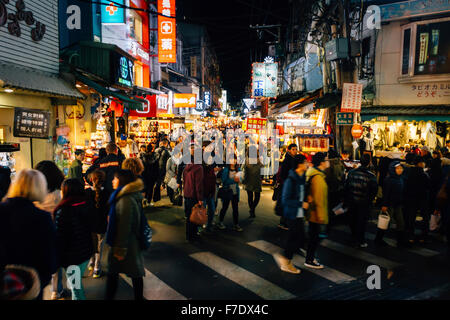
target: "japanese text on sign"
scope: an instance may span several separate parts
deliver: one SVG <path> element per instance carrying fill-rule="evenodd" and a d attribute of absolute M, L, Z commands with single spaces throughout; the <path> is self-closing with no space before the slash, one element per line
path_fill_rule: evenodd
<path fill-rule="evenodd" d="M 158 13 L 161 13 L 163 15 L 158 15 L 158 58 L 160 63 L 176 63 L 176 23 L 175 18 L 169 18 L 175 16 L 175 0 L 158 0 Z"/>
<path fill-rule="evenodd" d="M 46 111 L 21 108 L 15 107 L 14 124 L 14 129 L 13 136 L 18 137 L 41 138 L 46 139 L 48 138 L 49 130 L 49 125 L 50 113 Z"/>
<path fill-rule="evenodd" d="M 347 112 L 360 113 L 361 111 L 362 92 L 363 86 L 362 84 L 348 83 L 344 83 L 343 88 L 341 108 L 341 112 Z"/>
<path fill-rule="evenodd" d="M 432 84 L 415 84 L 411 86 L 411 88 L 413 92 L 416 96 L 418 98 L 437 98 L 450 97 L 450 83 L 436 83 Z"/>
<path fill-rule="evenodd" d="M 254 63 L 252 73 L 252 97 L 275 97 L 277 94 L 278 70 L 278 63 Z"/>

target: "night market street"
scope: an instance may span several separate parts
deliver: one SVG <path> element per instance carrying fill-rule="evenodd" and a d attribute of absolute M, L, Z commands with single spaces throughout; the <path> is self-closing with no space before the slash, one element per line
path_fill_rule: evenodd
<path fill-rule="evenodd" d="M 244 231 L 240 233 L 230 230 L 215 230 L 210 234 L 202 235 L 202 243 L 187 244 L 185 240 L 184 215 L 182 208 L 172 206 L 166 196 L 153 208 L 146 208 L 146 215 L 154 232 L 153 242 L 149 251 L 145 255 L 146 276 L 144 280 L 144 297 L 150 300 L 182 300 L 186 299 L 201 300 L 221 300 L 302 299 L 339 300 L 390 299 L 394 300 L 411 299 L 423 300 L 430 299 L 449 299 L 448 292 L 450 285 L 449 261 L 445 259 L 445 244 L 440 242 L 418 246 L 406 250 L 393 247 L 385 248 L 376 248 L 370 240 L 368 248 L 364 251 L 352 248 L 348 226 L 343 223 L 330 233 L 330 239 L 318 249 L 321 263 L 331 268 L 313 271 L 303 267 L 300 256 L 294 262 L 303 272 L 299 275 L 289 274 L 280 271 L 271 253 L 281 247 L 287 232 L 277 227 L 279 219 L 273 212 L 272 190 L 265 186 L 256 213 L 256 219 L 248 219 L 248 208 L 245 195 L 239 205 L 241 224 Z M 97 279 L 85 276 L 84 281 L 87 300 L 104 300 L 105 276 Z M 369 276 L 366 272 L 367 266 L 377 263 L 382 269 L 381 290 L 368 290 L 366 283 Z M 116 298 L 120 300 L 133 300 L 133 291 L 126 278 L 122 276 Z M 368 239 L 375 233 L 376 225 L 370 222 L 368 229 Z M 50 287 L 46 287 L 44 299 L 50 299 Z M 387 269 L 394 271 L 392 277 L 387 280 Z M 227 217 L 224 224 L 231 226 L 231 217 Z"/>

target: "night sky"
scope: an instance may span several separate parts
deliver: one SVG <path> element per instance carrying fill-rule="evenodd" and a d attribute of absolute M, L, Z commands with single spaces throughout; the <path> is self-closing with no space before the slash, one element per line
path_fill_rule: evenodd
<path fill-rule="evenodd" d="M 264 32 L 262 40 L 258 40 L 257 31 L 248 27 L 257 24 L 262 25 L 281 24 L 285 26 L 288 20 L 288 0 L 177 0 L 177 14 L 179 19 L 183 15 L 187 23 L 201 24 L 206 26 L 211 39 L 212 44 L 215 49 L 219 59 L 222 87 L 228 91 L 228 101 L 233 105 L 242 99 L 245 93 L 245 88 L 251 78 L 251 63 L 261 61 L 267 56 L 267 46 L 264 42 L 275 41 L 274 37 Z M 277 33 L 277 29 L 272 29 L 273 33 Z M 283 27 L 282 34 L 286 31 Z"/>

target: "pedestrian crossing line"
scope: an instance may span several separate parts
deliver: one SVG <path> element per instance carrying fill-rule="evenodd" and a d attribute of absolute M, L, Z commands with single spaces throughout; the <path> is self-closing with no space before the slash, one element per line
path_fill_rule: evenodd
<path fill-rule="evenodd" d="M 435 298 L 439 298 L 439 296 L 450 291 L 450 283 L 446 283 L 446 284 L 433 288 L 430 289 L 408 298 L 405 300 L 429 300 Z"/>
<path fill-rule="evenodd" d="M 175 290 L 169 286 L 155 275 L 146 269 L 145 270 L 145 277 L 143 278 L 144 284 L 144 297 L 149 300 L 187 300 L 187 298 L 180 294 Z M 132 280 L 128 277 L 121 273 L 121 277 L 132 287 Z"/>
<path fill-rule="evenodd" d="M 356 249 L 333 241 L 328 239 L 323 239 L 320 243 L 320 245 L 327 248 L 341 253 L 354 258 L 365 261 L 372 264 L 380 266 L 389 270 L 393 269 L 400 266 L 401 264 L 389 260 L 382 257 L 379 257 L 373 254 L 363 251 L 365 249 Z"/>
<path fill-rule="evenodd" d="M 216 255 L 210 252 L 200 252 L 189 255 L 190 257 L 205 265 L 224 277 L 234 282 L 259 296 L 260 297 L 266 300 L 286 300 L 295 298 L 296 296 L 272 283 Z"/>
<path fill-rule="evenodd" d="M 337 270 L 325 266 L 325 268 L 320 270 L 307 268 L 303 268 L 300 266 L 304 266 L 305 258 L 299 255 L 295 254 L 292 260 L 293 264 L 302 269 L 306 269 L 307 271 L 315 274 L 337 284 L 342 283 L 349 282 L 357 279 L 352 277 Z M 283 249 L 269 242 L 262 240 L 252 241 L 247 244 L 256 248 L 268 254 L 274 255 L 282 253 Z"/>
<path fill-rule="evenodd" d="M 440 252 L 439 252 L 425 248 L 408 248 L 405 250 L 425 257 L 432 257 L 440 254 Z M 395 247 L 397 242 L 394 239 L 388 238 L 386 236 L 382 239 L 391 246 Z M 341 226 L 336 226 L 332 228 L 334 229 L 349 233 L 351 233 L 348 227 L 347 227 L 343 225 L 339 225 Z M 372 233 L 366 232 L 366 235 L 367 239 L 371 240 L 375 240 L 376 236 L 376 235 Z"/>

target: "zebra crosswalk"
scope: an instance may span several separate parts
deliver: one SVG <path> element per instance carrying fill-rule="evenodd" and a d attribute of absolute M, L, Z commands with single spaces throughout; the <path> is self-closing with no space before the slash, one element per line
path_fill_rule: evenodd
<path fill-rule="evenodd" d="M 208 246 L 196 245 L 187 252 L 180 269 L 177 269 L 177 265 L 171 266 L 179 279 L 187 282 L 181 285 L 169 277 L 170 273 L 158 271 L 164 264 L 152 263 L 152 259 L 158 259 L 157 254 L 146 260 L 146 276 L 144 280 L 144 295 L 147 300 L 176 300 L 205 299 L 205 293 L 212 284 L 211 278 L 215 279 L 213 290 L 229 290 L 220 296 L 230 299 L 235 299 L 238 290 L 240 299 L 252 299 L 279 300 L 302 299 L 305 295 L 305 290 L 309 293 L 315 289 L 330 287 L 342 288 L 339 296 L 345 297 L 345 288 L 355 288 L 351 293 L 353 298 L 366 293 L 365 280 L 367 276 L 364 272 L 368 265 L 376 264 L 384 269 L 392 270 L 409 263 L 398 256 L 395 262 L 385 257 L 389 252 L 380 252 L 350 247 L 333 238 L 321 240 L 320 246 L 324 248 L 320 253 L 320 257 L 328 255 L 325 259 L 325 268 L 320 270 L 308 268 L 304 266 L 305 259 L 298 254 L 294 255 L 293 264 L 302 270 L 302 274 L 296 275 L 282 272 L 276 264 L 275 255 L 282 253 L 283 249 L 276 239 L 269 240 L 247 240 L 239 244 L 238 250 L 242 254 L 241 259 L 236 251 L 216 248 L 217 243 L 213 242 Z M 413 250 L 409 253 L 416 255 L 418 259 L 427 259 L 440 253 L 430 250 Z M 420 291 L 410 293 L 411 297 L 421 297 Z M 200 275 L 194 279 L 188 276 L 193 272 Z M 124 277 L 125 281 L 131 286 L 131 279 Z M 196 291 L 195 287 L 203 287 L 202 292 Z M 220 239 L 227 239 L 228 235 L 222 234 Z M 422 288 L 423 293 L 434 288 Z M 344 228 L 338 227 L 337 230 L 344 231 Z M 335 257 L 346 262 L 338 262 Z M 157 264 L 156 270 L 151 269 Z M 255 263 L 249 262 L 254 259 Z M 355 285 L 346 286 L 351 283 Z M 195 285 L 189 282 L 194 281 Z"/>

